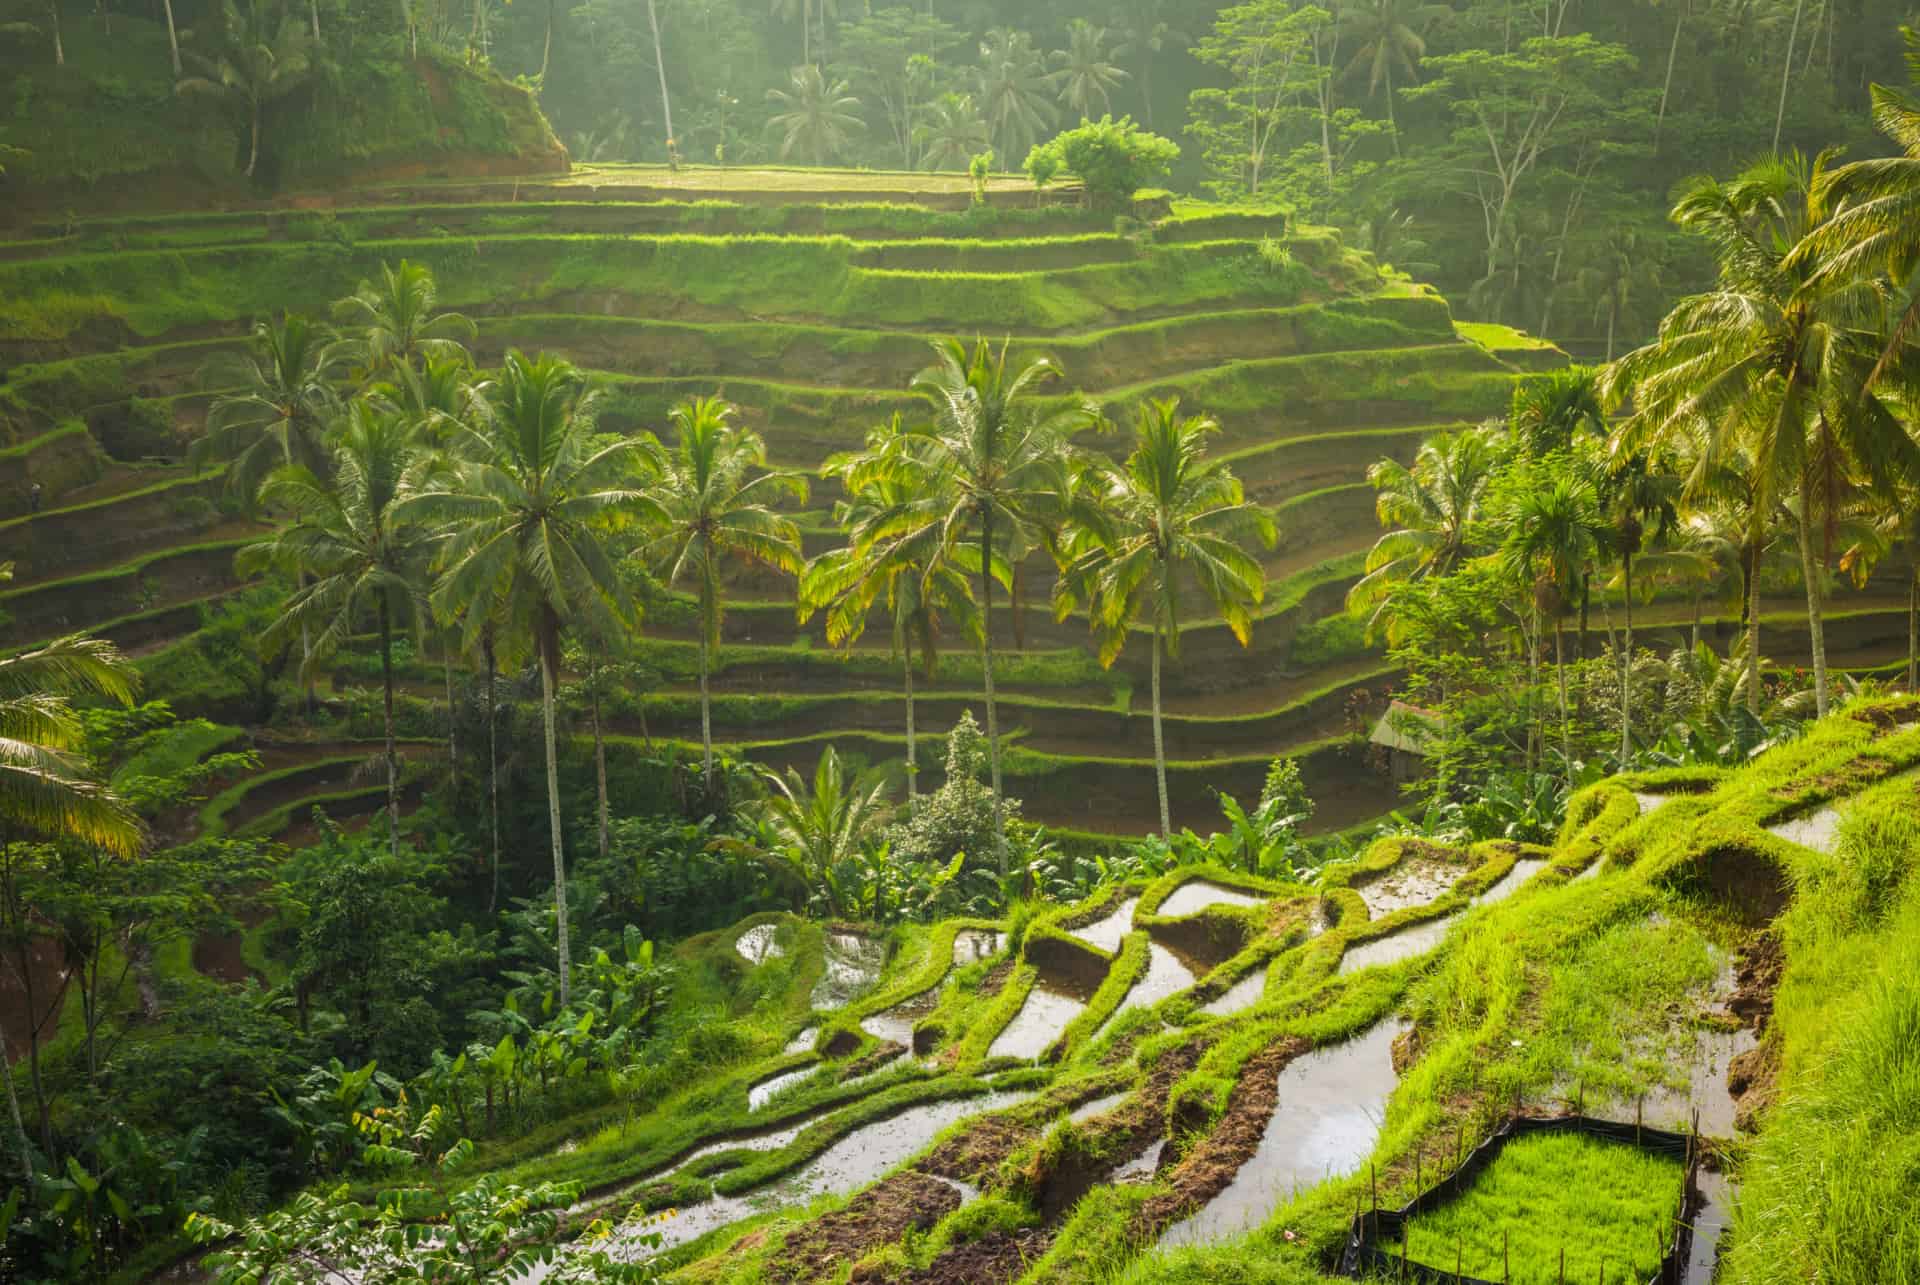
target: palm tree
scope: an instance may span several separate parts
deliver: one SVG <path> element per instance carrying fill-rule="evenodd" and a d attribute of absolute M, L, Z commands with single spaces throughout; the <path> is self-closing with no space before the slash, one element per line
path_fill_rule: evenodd
<path fill-rule="evenodd" d="M 1676 221 L 1708 238 L 1720 263 L 1716 289 L 1681 301 L 1662 323 L 1657 339 L 1609 366 L 1602 387 L 1614 399 L 1631 394 L 1637 410 L 1619 439 L 1626 450 L 1698 429 L 1705 434 L 1689 489 L 1736 446 L 1748 449 L 1761 486 L 1752 511 L 1770 514 L 1785 496 L 1795 495 L 1818 713 L 1824 717 L 1829 703 L 1823 619 L 1824 558 L 1816 539 L 1816 520 L 1830 536 L 1840 494 L 1851 477 L 1884 491 L 1920 467 L 1920 448 L 1903 426 L 1896 403 L 1871 382 L 1884 349 L 1875 326 L 1884 316 L 1884 285 L 1823 274 L 1811 256 L 1793 256 L 1793 245 L 1817 231 L 1826 212 L 1812 194 L 1826 188 L 1827 156 L 1808 164 L 1798 157 L 1761 163 L 1726 183 L 1702 181 L 1687 192 L 1674 211 Z"/>
<path fill-rule="evenodd" d="M 1409 82 L 1418 82 L 1418 61 L 1425 56 L 1424 28 L 1436 17 L 1447 12 L 1446 7 L 1417 0 L 1359 0 L 1340 9 L 1343 32 L 1358 45 L 1345 73 L 1349 77 L 1366 76 L 1369 98 L 1385 89 L 1389 131 L 1397 156 L 1399 141 L 1393 101 L 1395 68 L 1399 68 Z"/>
<path fill-rule="evenodd" d="M 247 352 L 217 357 L 200 377 L 204 385 L 226 389 L 211 402 L 203 434 L 189 447 L 189 463 L 198 470 L 219 459 L 228 463 L 227 487 L 251 509 L 261 482 L 276 468 L 298 463 L 320 473 L 328 461 L 321 427 L 337 413 L 337 398 L 331 380 L 341 354 L 332 334 L 324 326 L 296 314 L 284 314 L 278 323 L 265 319 L 254 323 Z"/>
<path fill-rule="evenodd" d="M 826 22 L 829 12 L 837 12 L 837 0 L 771 0 L 770 9 L 775 18 L 790 22 L 798 18 L 802 24 L 803 47 L 803 63 L 814 64 L 813 44 L 814 14 L 818 12 L 822 44 L 825 44 Z"/>
<path fill-rule="evenodd" d="M 809 882 L 825 892 L 829 917 L 842 913 L 832 874 L 842 862 L 858 856 L 889 818 L 891 810 L 886 801 L 886 783 L 875 775 L 850 780 L 832 746 L 826 747 L 816 767 L 811 791 L 798 772 L 790 767 L 783 775 L 764 770 L 762 774 L 769 790 L 766 815 L 770 830 L 781 849 L 799 866 Z"/>
<path fill-rule="evenodd" d="M 1856 584 L 1863 584 L 1878 564 L 1896 558 L 1907 582 L 1908 612 L 1908 645 L 1905 684 L 1909 693 L 1920 692 L 1920 486 L 1908 484 L 1889 494 L 1875 496 L 1868 525 L 1842 556 L 1841 567 L 1853 574 Z"/>
<path fill-rule="evenodd" d="M 472 320 L 457 312 L 436 313 L 437 287 L 430 269 L 403 259 L 395 266 L 382 264 L 380 282 L 362 281 L 354 293 L 334 304 L 335 319 L 350 330 L 340 347 L 340 358 L 371 379 L 414 364 L 416 357 L 430 363 L 467 363 L 465 343 L 474 340 L 478 330 Z"/>
<path fill-rule="evenodd" d="M 450 527 L 442 557 L 446 569 L 432 596 L 440 619 L 460 621 L 467 650 L 492 649 L 497 629 L 509 628 L 529 643 L 540 673 L 562 1006 L 571 992 L 564 849 L 558 777 L 555 697 L 565 629 L 584 621 L 606 630 L 635 620 L 634 605 L 605 543 L 608 524 L 643 500 L 630 481 L 636 443 L 626 438 L 602 445 L 593 438 L 598 399 L 570 362 L 546 354 L 531 360 L 516 350 L 508 352 L 498 377 L 478 387 L 473 422 L 458 429 L 454 445 L 463 462 L 457 482 L 406 501 L 396 517 Z"/>
<path fill-rule="evenodd" d="M 971 95 L 948 92 L 927 105 L 922 113 L 922 121 L 914 129 L 915 142 L 922 148 L 922 163 L 928 171 L 948 169 L 965 170 L 972 157 L 985 151 L 991 143 L 988 127 Z"/>
<path fill-rule="evenodd" d="M 1165 18 L 1167 0 L 1130 0 L 1116 29 L 1121 40 L 1113 52 L 1117 59 L 1137 59 L 1145 122 L 1150 130 L 1154 124 L 1154 99 L 1152 74 L 1156 59 L 1167 50 L 1185 50 L 1194 42 L 1187 33 L 1172 26 Z"/>
<path fill-rule="evenodd" d="M 1599 397 L 1599 373 L 1591 367 L 1573 366 L 1528 377 L 1515 384 L 1508 421 L 1530 456 L 1537 459 L 1557 451 L 1569 450 L 1583 429 L 1603 439 L 1607 431 L 1606 414 Z"/>
<path fill-rule="evenodd" d="M 1605 465 L 1598 482 L 1599 506 L 1611 528 L 1609 543 L 1620 559 L 1625 617 L 1621 662 L 1621 761 L 1631 754 L 1631 676 L 1633 661 L 1634 560 L 1646 547 L 1649 537 L 1659 542 L 1677 522 L 1681 479 L 1667 460 L 1643 450 L 1617 454 Z"/>
<path fill-rule="evenodd" d="M 1597 555 L 1605 532 L 1593 487 L 1586 479 L 1563 473 L 1536 486 L 1523 488 L 1503 521 L 1507 534 L 1500 553 L 1504 566 L 1519 581 L 1531 584 L 1536 622 L 1542 614 L 1552 618 L 1562 737 L 1563 764 L 1571 782 L 1572 764 L 1571 724 L 1562 629 L 1568 606 Z"/>
<path fill-rule="evenodd" d="M 802 624 L 817 610 L 827 609 L 827 638 L 834 645 L 851 646 L 863 634 L 875 603 L 885 599 L 893 648 L 902 656 L 906 710 L 906 774 L 909 800 L 917 797 L 918 766 L 914 698 L 915 647 L 927 678 L 934 676 L 942 615 L 948 617 L 967 637 L 980 642 L 981 617 L 966 576 L 971 561 L 967 549 L 943 549 L 938 526 L 915 520 L 914 510 L 939 493 L 938 480 L 915 472 L 917 459 L 903 455 L 895 472 L 883 472 L 887 455 L 906 430 L 897 414 L 890 425 L 869 435 L 867 451 L 830 460 L 822 473 L 841 476 L 850 498 L 836 505 L 835 520 L 848 534 L 847 546 L 823 554 L 808 565 L 800 583 L 799 604 Z"/>
<path fill-rule="evenodd" d="M 1027 33 L 997 27 L 989 32 L 980 45 L 980 64 L 976 71 L 979 103 L 985 115 L 1003 167 L 1017 166 L 1038 140 L 1040 133 L 1053 125 L 1057 117 L 1050 98 L 1044 59 Z"/>
<path fill-rule="evenodd" d="M 1912 282 L 1920 272 L 1920 100 L 1900 89 L 1875 84 L 1872 89 L 1875 121 L 1881 132 L 1903 151 L 1900 155 L 1855 162 L 1829 171 L 1814 195 L 1829 214 L 1795 250 L 1795 258 L 1817 259 L 1819 279 L 1869 277 L 1878 271 L 1894 282 Z M 1920 328 L 1920 291 L 1914 291 L 1888 334 L 1884 351 L 1868 381 L 1877 384 L 1898 350 L 1910 343 Z M 1916 86 L 1920 86 L 1920 29 L 1903 28 L 1909 67 Z"/>
<path fill-rule="evenodd" d="M 1090 500 L 1075 510 L 1081 522 L 1078 553 L 1056 585 L 1055 606 L 1061 620 L 1083 602 L 1101 639 L 1100 661 L 1110 666 L 1117 657 L 1136 618 L 1150 619 L 1152 632 L 1151 683 L 1155 765 L 1162 839 L 1171 835 L 1161 709 L 1161 650 L 1178 659 L 1181 630 L 1180 588 L 1183 574 L 1192 574 L 1203 597 L 1245 647 L 1250 641 L 1251 611 L 1264 597 L 1264 567 L 1241 546 L 1249 534 L 1271 548 L 1277 532 L 1266 509 L 1246 502 L 1241 485 L 1222 462 L 1205 459 L 1205 438 L 1220 426 L 1205 416 L 1181 417 L 1177 400 L 1153 401 L 1140 409 L 1132 452 L 1120 467 L 1099 459 L 1090 465 Z"/>
<path fill-rule="evenodd" d="M 793 576 L 805 570 L 798 527 L 771 507 L 782 499 L 805 502 L 807 482 L 796 473 L 768 469 L 765 445 L 758 433 L 734 423 L 735 408 L 719 398 L 700 397 L 679 404 L 669 413 L 678 439 L 671 450 L 649 433 L 640 438 L 640 448 L 651 477 L 638 517 L 646 534 L 638 550 L 644 563 L 658 570 L 670 587 L 692 580 L 698 598 L 699 668 L 704 780 L 709 791 L 714 787 L 709 683 L 710 651 L 719 644 L 723 605 L 722 575 L 728 564 L 759 565 Z"/>
<path fill-rule="evenodd" d="M 312 647 L 303 662 L 306 669 L 349 642 L 369 605 L 376 618 L 382 670 L 388 826 L 391 852 L 398 854 L 399 777 L 395 730 L 392 644 L 395 627 L 415 624 L 427 560 L 427 533 L 396 515 L 413 488 L 409 474 L 418 459 L 412 423 L 405 416 L 372 402 L 356 401 L 341 422 L 329 480 L 298 464 L 281 469 L 268 480 L 264 493 L 296 514 L 295 522 L 241 551 L 238 564 L 245 575 L 277 565 L 312 577 L 297 590 L 262 639 L 272 649 L 296 631 L 314 630 Z"/>
<path fill-rule="evenodd" d="M 1094 116 L 1096 102 L 1102 113 L 1110 110 L 1110 95 L 1128 76 L 1127 72 L 1106 61 L 1105 43 L 1109 33 L 1104 27 L 1097 27 L 1083 18 L 1075 18 L 1068 26 L 1068 46 L 1049 55 L 1048 61 L 1057 69 L 1046 78 L 1064 105 L 1084 118 Z"/>
<path fill-rule="evenodd" d="M 1367 555 L 1364 577 L 1349 590 L 1346 607 L 1354 613 L 1372 608 L 1376 625 L 1395 585 L 1430 576 L 1445 575 L 1457 567 L 1467 553 L 1470 528 L 1480 519 L 1501 451 L 1496 433 L 1486 427 L 1436 435 L 1423 443 L 1410 467 L 1386 458 L 1373 464 L 1367 477 L 1379 493 L 1375 508 L 1381 526 L 1387 529 Z"/>
<path fill-rule="evenodd" d="M 1030 528 L 1036 516 L 1053 506 L 1061 489 L 1069 440 L 1074 430 L 1099 418 L 1091 406 L 1080 404 L 1065 409 L 1039 400 L 1040 387 L 1061 375 L 1058 367 L 1048 358 L 1035 358 L 1010 368 L 1006 344 L 997 353 L 983 340 L 970 353 L 957 338 L 934 342 L 935 363 L 915 376 L 912 388 L 932 406 L 933 419 L 902 437 L 874 469 L 881 476 L 929 479 L 935 487 L 913 511 L 888 524 L 890 534 L 906 535 L 916 524 L 936 528 L 941 560 L 957 560 L 957 550 L 970 540 L 978 550 L 985 705 L 998 863 L 1006 873 L 1005 810 L 994 691 L 991 588 L 1005 546 L 1016 529 Z"/>
<path fill-rule="evenodd" d="M 787 109 L 769 120 L 767 130 L 783 134 L 779 155 L 785 161 L 796 148 L 802 146 L 816 166 L 825 165 L 829 157 L 838 157 L 849 143 L 852 135 L 865 131 L 865 122 L 856 114 L 861 102 L 849 94 L 847 80 L 827 81 L 817 65 L 809 63 L 791 69 L 789 90 L 768 89 L 767 99 Z"/>
<path fill-rule="evenodd" d="M 207 54 L 189 49 L 184 56 L 200 74 L 176 80 L 176 93 L 225 99 L 244 113 L 249 124 L 249 157 L 243 174 L 251 180 L 258 162 L 263 105 L 286 96 L 305 82 L 313 68 L 314 40 L 296 15 L 283 12 L 266 0 L 247 0 L 243 8 L 233 0 L 222 0 L 220 34 L 224 47 Z"/>

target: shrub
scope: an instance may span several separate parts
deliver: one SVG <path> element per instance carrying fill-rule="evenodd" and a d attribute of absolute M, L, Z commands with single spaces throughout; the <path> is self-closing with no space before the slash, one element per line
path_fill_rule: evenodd
<path fill-rule="evenodd" d="M 1062 133 L 1049 142 L 1034 148 L 1027 159 L 1026 170 L 1040 184 L 1043 171 L 1049 179 L 1063 170 L 1080 178 L 1093 205 L 1107 209 L 1120 209 L 1137 191 L 1168 176 L 1181 151 L 1175 142 L 1136 127 L 1128 116 L 1116 121 L 1109 115 L 1096 122 L 1084 120 L 1079 127 Z"/>

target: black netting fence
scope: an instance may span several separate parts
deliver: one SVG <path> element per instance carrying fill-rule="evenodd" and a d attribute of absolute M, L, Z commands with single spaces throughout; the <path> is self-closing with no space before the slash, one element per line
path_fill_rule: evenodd
<path fill-rule="evenodd" d="M 1691 1249 L 1691 1220 L 1703 1203 L 1697 1177 L 1701 1156 L 1696 1134 L 1675 1132 L 1578 1116 L 1539 1118 L 1522 1116 L 1511 1120 L 1472 1152 L 1453 1171 L 1397 1210 L 1375 1209 L 1356 1214 L 1341 1262 L 1343 1275 L 1409 1282 L 1415 1285 L 1514 1285 L 1518 1283 L 1474 1276 L 1408 1259 L 1408 1225 L 1412 1219 L 1464 1195 L 1479 1173 L 1496 1159 L 1507 1143 L 1517 1138 L 1542 1133 L 1581 1133 L 1681 1161 L 1683 1180 L 1673 1196 L 1674 1229 L 1663 1241 L 1664 1253 L 1657 1271 L 1644 1285 L 1682 1285 Z"/>

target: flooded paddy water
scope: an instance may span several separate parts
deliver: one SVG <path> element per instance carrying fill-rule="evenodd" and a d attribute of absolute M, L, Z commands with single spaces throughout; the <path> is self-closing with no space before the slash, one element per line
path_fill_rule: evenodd
<path fill-rule="evenodd" d="M 1219 1017 L 1228 1016 L 1240 1012 L 1258 1002 L 1264 992 L 1267 979 L 1267 968 L 1263 966 L 1255 969 L 1237 981 L 1219 997 L 1200 1006 L 1200 1011 L 1209 1015 Z"/>
<path fill-rule="evenodd" d="M 1263 904 L 1266 899 L 1204 880 L 1197 879 L 1182 884 L 1163 901 L 1157 913 L 1162 917 L 1179 918 L 1194 914 L 1213 906 L 1251 907 Z"/>
<path fill-rule="evenodd" d="M 1225 1189 L 1198 1212 L 1167 1230 L 1160 1243 L 1169 1246 L 1203 1244 L 1221 1240 L 1259 1226 L 1280 1204 L 1319 1182 L 1354 1171 L 1371 1153 L 1377 1142 L 1387 1103 L 1397 1083 L 1391 1047 L 1405 1026 L 1385 1019 L 1351 1041 L 1319 1048 L 1297 1057 L 1279 1072 L 1277 1104 L 1259 1145 Z"/>
<path fill-rule="evenodd" d="M 1448 891 L 1464 871 L 1460 866 L 1430 858 L 1408 857 L 1382 873 L 1354 886 L 1354 890 L 1366 905 L 1371 918 L 1378 919 L 1400 910 L 1427 905 Z"/>
<path fill-rule="evenodd" d="M 751 964 L 758 965 L 770 959 L 784 955 L 785 951 L 775 939 L 778 926 L 771 924 L 761 924 L 748 929 L 741 934 L 735 943 L 737 952 Z"/>
<path fill-rule="evenodd" d="M 826 941 L 823 972 L 810 997 L 811 1007 L 817 1011 L 831 1011 L 843 1006 L 873 986 L 885 964 L 887 951 L 884 941 L 848 933 L 830 933 Z"/>
<path fill-rule="evenodd" d="M 1343 953 L 1337 973 L 1344 976 L 1368 967 L 1394 963 L 1436 948 L 1463 912 L 1456 913 L 1417 924 L 1388 936 L 1350 947 Z"/>
<path fill-rule="evenodd" d="M 961 966 L 989 958 L 998 953 L 1004 945 L 1005 935 L 997 931 L 967 929 L 955 934 L 952 951 L 952 958 L 954 966 Z"/>
<path fill-rule="evenodd" d="M 1127 897 L 1111 912 L 1095 922 L 1082 927 L 1066 930 L 1070 935 L 1109 953 L 1117 951 L 1124 937 L 1131 929 L 1133 917 L 1139 897 Z"/>
<path fill-rule="evenodd" d="M 774 1076 L 751 1087 L 748 1094 L 750 1111 L 759 1111 L 777 1095 L 789 1088 L 815 1075 L 821 1068 L 815 1063 Z"/>
<path fill-rule="evenodd" d="M 1777 837 L 1824 854 L 1831 854 L 1836 848 L 1841 813 L 1836 807 L 1828 806 L 1807 814 L 1767 827 L 1767 832 Z"/>
<path fill-rule="evenodd" d="M 1471 904 L 1475 906 L 1493 904 L 1504 900 L 1512 895 L 1547 866 L 1548 862 L 1540 858 L 1523 858 L 1516 861 L 1512 869 L 1493 885 L 1473 898 Z"/>
<path fill-rule="evenodd" d="M 1036 984 L 1018 1013 L 989 1046 L 988 1057 L 1011 1057 L 1029 1060 L 1037 1059 L 1087 1006 L 1084 1000 L 1042 981 Z"/>
<path fill-rule="evenodd" d="M 1110 1028 L 1121 1014 L 1132 1008 L 1150 1007 L 1171 996 L 1192 987 L 1198 979 L 1170 950 L 1156 942 L 1149 942 L 1149 966 L 1096 1033 L 1096 1040 Z"/>
<path fill-rule="evenodd" d="M 894 1007 L 861 1019 L 859 1024 L 864 1031 L 883 1042 L 895 1042 L 912 1049 L 914 1041 L 914 1026 L 937 1006 L 940 989 L 936 986 L 911 997 Z"/>

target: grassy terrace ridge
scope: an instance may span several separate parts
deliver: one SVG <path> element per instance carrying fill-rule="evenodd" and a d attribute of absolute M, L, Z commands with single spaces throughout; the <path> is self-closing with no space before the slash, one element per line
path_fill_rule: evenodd
<path fill-rule="evenodd" d="M 1550 1116 L 1571 1108 L 1657 1124 L 1707 1105 L 1712 1161 L 1743 1189 L 1726 1261 L 1775 1258 L 1807 1272 L 1875 1262 L 1898 1237 L 1901 1160 L 1863 1131 L 1892 1129 L 1920 1073 L 1906 1030 L 1920 994 L 1920 699 L 1856 703 L 1739 770 L 1689 770 L 1615 777 L 1578 795 L 1556 844 L 1542 849 L 1490 841 L 1467 849 L 1389 838 L 1307 884 L 1202 865 L 1100 889 L 1077 904 L 890 930 L 887 966 L 844 1010 L 817 1014 L 805 998 L 823 966 L 823 926 L 776 913 L 682 943 L 675 958 L 696 977 L 735 976 L 739 1001 L 700 984 L 698 999 L 755 1033 L 744 1053 L 622 1119 L 598 1109 L 480 1149 L 481 1167 L 519 1181 L 579 1181 L 616 1216 L 630 1206 L 697 1213 L 710 1194 L 750 1195 L 901 1111 L 1014 1086 L 1033 1097 L 932 1134 L 893 1176 L 876 1169 L 811 1199 L 773 1198 L 669 1253 L 676 1280 L 758 1282 L 836 1219 L 841 1275 L 958 1267 L 1012 1229 L 1025 1229 L 1005 1279 L 1049 1285 L 1240 1280 L 1299 1285 L 1328 1280 L 1358 1199 L 1398 1205 L 1516 1113 Z M 1634 1149 L 1550 1140 L 1508 1148 L 1473 1192 L 1414 1230 L 1415 1257 L 1446 1270 L 1457 1252 L 1484 1268 L 1506 1229 L 1520 1260 L 1550 1272 L 1559 1246 L 1587 1272 L 1646 1252 L 1652 1241 L 1634 1194 L 1667 1182 Z M 1348 1092 L 1376 1123 L 1332 1175 L 1257 1193 L 1250 1223 L 1185 1248 L 1155 1248 L 1163 1232 L 1235 1180 L 1275 1109 L 1274 1075 L 1289 1065 L 1394 1022 L 1410 1030 L 1378 1065 L 1310 1090 L 1336 1105 Z M 1089 970 L 1090 1002 L 1036 1064 L 992 1057 L 989 1048 L 1035 987 L 1074 959 Z M 845 1218 L 857 1191 L 867 1203 L 908 1199 L 916 1173 L 966 1181 L 982 1192 L 906 1241 Z M 931 991 L 913 1029 L 929 1060 L 851 1081 L 842 1072 L 876 1048 L 862 1021 Z M 1691 1100 L 1685 1088 L 1704 1035 L 1737 1027 L 1762 1029 L 1738 1100 L 1717 1070 L 1694 1085 L 1727 1105 Z M 1151 946 L 1187 952 L 1211 941 L 1188 986 L 1144 1006 L 1127 1001 Z M 1437 898 L 1374 917 L 1363 898 L 1379 875 L 1416 863 L 1448 872 Z M 1428 924 L 1449 929 L 1402 959 L 1342 971 L 1350 951 Z M 1829 805 L 1840 810 L 1831 847 L 1782 841 L 1765 828 Z M 1169 918 L 1160 912 L 1169 894 L 1203 879 L 1254 899 Z M 741 931 L 770 924 L 787 954 L 760 968 L 724 962 Z M 1116 952 L 1082 946 L 1072 933 L 1114 912 L 1126 896 L 1139 899 Z M 991 926 L 1006 934 L 998 955 L 960 966 L 950 962 L 957 932 Z M 827 1070 L 751 1113 L 746 1090 L 778 1073 L 819 1064 Z M 1121 1183 L 1115 1171 L 1164 1137 L 1160 1165 Z M 1204 1008 L 1254 977 L 1263 983 L 1221 1016 Z M 779 989 L 746 1012 L 761 968 Z M 819 1032 L 799 1053 L 780 1050 L 803 1025 Z M 790 1142 L 754 1147 L 754 1136 L 798 1126 Z M 711 1156 L 676 1170 L 674 1163 L 703 1146 Z M 1571 1169 L 1587 1198 L 1563 1198 Z M 1363 1081 L 1383 1084 L 1380 1115 Z M 1646 793 L 1671 800 L 1642 813 Z"/>

